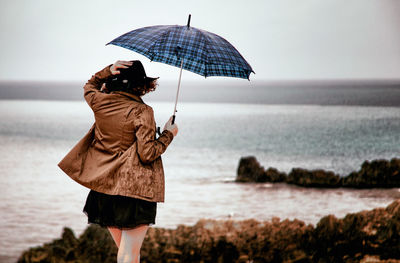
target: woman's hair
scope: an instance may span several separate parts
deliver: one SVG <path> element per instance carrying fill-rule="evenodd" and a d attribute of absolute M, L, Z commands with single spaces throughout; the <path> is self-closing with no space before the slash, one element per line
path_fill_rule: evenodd
<path fill-rule="evenodd" d="M 138 96 L 142 96 L 146 94 L 155 90 L 157 85 L 158 85 L 157 80 L 153 80 L 153 81 L 146 82 L 145 84 L 141 86 L 135 85 L 133 87 L 127 88 L 127 92 L 131 93 Z M 131 84 L 130 86 L 132 86 Z"/>
<path fill-rule="evenodd" d="M 142 96 L 146 94 L 155 90 L 157 85 L 158 85 L 157 80 L 152 80 L 154 81 L 139 83 L 134 83 L 133 81 L 129 81 L 125 83 L 123 82 L 116 81 L 106 82 L 106 87 L 109 92 L 114 91 L 122 91 L 130 93 L 138 96 Z"/>

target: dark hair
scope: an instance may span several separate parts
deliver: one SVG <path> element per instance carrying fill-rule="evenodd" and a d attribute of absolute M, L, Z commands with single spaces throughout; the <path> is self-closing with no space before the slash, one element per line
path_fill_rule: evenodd
<path fill-rule="evenodd" d="M 149 81 L 150 82 L 140 81 L 132 81 L 134 80 L 123 81 L 116 79 L 109 81 L 106 82 L 106 87 L 108 91 L 122 91 L 130 93 L 138 96 L 142 96 L 150 92 L 155 90 L 157 85 L 158 85 L 157 80 Z"/>

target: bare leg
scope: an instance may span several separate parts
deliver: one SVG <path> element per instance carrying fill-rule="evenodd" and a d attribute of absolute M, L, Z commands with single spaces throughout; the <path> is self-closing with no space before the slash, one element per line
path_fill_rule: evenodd
<path fill-rule="evenodd" d="M 126 230 L 122 230 L 120 245 L 118 252 L 117 259 L 117 263 L 140 263 L 140 250 L 149 225 L 140 225 L 132 229 Z"/>
<path fill-rule="evenodd" d="M 114 227 L 107 227 L 112 237 L 115 242 L 117 247 L 119 248 L 121 239 L 122 230 L 119 229 Z"/>

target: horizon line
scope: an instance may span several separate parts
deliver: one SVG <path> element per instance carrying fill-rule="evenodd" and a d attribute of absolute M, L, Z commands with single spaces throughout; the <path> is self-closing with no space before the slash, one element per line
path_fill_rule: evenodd
<path fill-rule="evenodd" d="M 244 81 L 248 82 L 265 83 L 336 83 L 349 83 L 353 82 L 370 83 L 385 83 L 400 84 L 400 78 L 310 78 L 288 79 L 261 79 L 251 80 L 236 78 L 226 78 L 222 79 L 217 77 L 215 78 L 205 78 L 209 82 L 237 82 Z M 26 83 L 30 82 L 43 83 L 70 83 L 85 82 L 88 80 L 80 80 L 76 79 L 72 80 L 61 80 L 45 79 L 0 79 L 0 83 Z M 203 80 L 189 79 L 183 81 L 188 83 L 199 82 L 203 82 Z M 162 81 L 164 82 L 177 82 L 178 80 L 168 78 Z"/>

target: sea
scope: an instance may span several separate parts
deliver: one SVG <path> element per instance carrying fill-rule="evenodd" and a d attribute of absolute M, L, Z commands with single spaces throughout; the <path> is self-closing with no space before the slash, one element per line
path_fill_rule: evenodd
<path fill-rule="evenodd" d="M 180 131 L 163 155 L 166 184 L 165 202 L 158 205 L 155 227 L 176 228 L 178 224 L 193 225 L 201 218 L 242 220 L 251 218 L 262 221 L 278 217 L 282 220 L 298 219 L 315 226 L 322 217 L 332 214 L 341 219 L 347 214 L 386 206 L 400 197 L 400 189 L 328 189 L 306 188 L 280 183 L 235 183 L 235 179 L 240 158 L 254 155 L 264 168 L 273 167 L 288 173 L 294 167 L 331 170 L 343 176 L 358 170 L 365 160 L 400 158 L 400 85 L 376 83 L 344 83 L 324 85 L 320 83 L 285 84 L 279 83 L 268 84 L 243 82 L 230 86 L 220 81 L 213 87 L 205 80 L 196 84 L 182 83 L 182 99 L 178 104 L 176 122 Z M 6 83 L 0 84 L 0 262 L 16 262 L 22 251 L 59 238 L 64 227 L 70 227 L 78 237 L 88 225 L 87 218 L 82 210 L 89 190 L 71 179 L 58 167 L 58 163 L 89 129 L 94 122 L 93 113 L 82 97 L 82 83 L 57 85 L 46 83 Z M 150 94 L 143 97 L 144 101 L 154 109 L 157 124 L 162 127 L 174 110 L 175 87 L 164 88 L 160 83 L 161 97 Z M 76 95 L 68 98 L 68 88 Z M 41 94 L 54 94 L 47 97 Z"/>

